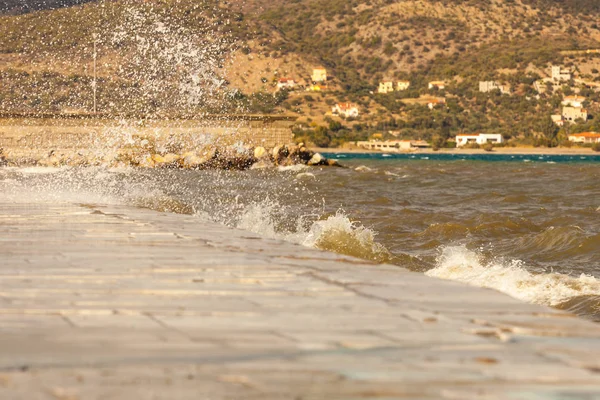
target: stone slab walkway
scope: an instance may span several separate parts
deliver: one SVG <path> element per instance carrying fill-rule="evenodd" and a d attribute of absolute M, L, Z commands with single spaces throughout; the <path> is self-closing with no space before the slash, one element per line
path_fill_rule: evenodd
<path fill-rule="evenodd" d="M 600 399 L 600 326 L 553 309 L 523 303 L 494 291 L 431 278 L 393 266 L 379 265 L 260 237 L 253 234 L 203 222 L 190 216 L 161 213 L 128 207 L 63 204 L 8 203 L 0 201 L 0 399 L 412 399 Z"/>

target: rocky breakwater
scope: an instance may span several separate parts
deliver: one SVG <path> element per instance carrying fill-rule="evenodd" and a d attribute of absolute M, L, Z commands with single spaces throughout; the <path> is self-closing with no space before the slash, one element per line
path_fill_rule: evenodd
<path fill-rule="evenodd" d="M 183 143 L 157 143 L 146 138 L 137 138 L 130 144 L 117 149 L 106 149 L 101 152 L 94 150 L 77 150 L 68 152 L 49 150 L 47 154 L 38 159 L 26 158 L 13 158 L 0 152 L 0 165 L 7 165 L 18 166 L 30 165 L 50 167 L 71 166 L 93 166 L 159 168 L 186 169 L 214 169 L 239 170 L 265 168 L 303 164 L 311 166 L 342 166 L 335 160 L 329 159 L 305 147 L 303 143 L 295 144 L 279 145 L 271 148 L 240 143 L 229 145 L 210 144 L 191 146 L 187 146 Z"/>

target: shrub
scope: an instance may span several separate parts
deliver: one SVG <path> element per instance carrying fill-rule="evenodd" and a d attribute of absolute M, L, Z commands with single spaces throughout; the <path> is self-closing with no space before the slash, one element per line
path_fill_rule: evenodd
<path fill-rule="evenodd" d="M 599 142 L 592 144 L 592 150 L 598 152 L 600 152 L 600 142 Z"/>

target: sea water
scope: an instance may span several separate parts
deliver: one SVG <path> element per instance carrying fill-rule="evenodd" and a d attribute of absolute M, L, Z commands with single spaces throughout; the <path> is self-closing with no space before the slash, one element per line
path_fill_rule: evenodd
<path fill-rule="evenodd" d="M 100 167 L 48 169 L 40 168 L 0 168 L 0 191 L 5 200 L 35 202 L 115 203 L 185 214 L 200 221 L 210 221 L 303 245 L 341 253 L 377 262 L 394 264 L 432 277 L 455 280 L 498 290 L 524 301 L 567 309 L 587 318 L 600 321 L 600 158 L 596 156 L 494 156 L 490 155 L 460 156 L 428 154 L 426 160 L 420 155 L 393 156 L 342 154 L 339 158 L 347 168 L 293 167 L 243 171 L 208 170 L 204 171 L 143 169 L 130 168 L 110 169 Z"/>

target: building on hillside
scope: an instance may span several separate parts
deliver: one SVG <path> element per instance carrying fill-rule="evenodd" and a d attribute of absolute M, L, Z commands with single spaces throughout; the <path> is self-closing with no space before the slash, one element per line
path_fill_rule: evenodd
<path fill-rule="evenodd" d="M 327 73 L 326 69 L 322 67 L 314 68 L 311 76 L 311 80 L 316 83 L 322 82 L 326 82 L 327 80 Z"/>
<path fill-rule="evenodd" d="M 430 109 L 436 108 L 436 107 L 440 106 L 444 106 L 446 103 L 446 99 L 444 98 L 437 98 L 431 100 L 427 103 L 427 107 Z"/>
<path fill-rule="evenodd" d="M 351 103 L 337 103 L 332 109 L 332 113 L 338 115 L 342 117 L 349 118 L 354 117 L 354 118 L 359 116 L 359 111 L 357 106 Z"/>
<path fill-rule="evenodd" d="M 402 91 L 408 89 L 410 86 L 410 81 L 404 80 L 402 80 L 397 82 L 397 89 L 395 90 Z"/>
<path fill-rule="evenodd" d="M 480 133 L 478 134 L 460 134 L 456 135 L 456 146 L 461 147 L 471 143 L 475 143 L 481 145 L 487 143 L 502 143 L 503 139 L 501 134 L 490 134 Z"/>
<path fill-rule="evenodd" d="M 430 146 L 427 142 L 420 140 L 391 140 L 385 141 L 371 140 L 369 141 L 360 141 L 356 142 L 356 146 L 371 150 L 377 150 L 385 152 L 395 152 L 408 151 L 413 150 L 419 148 L 425 148 Z"/>
<path fill-rule="evenodd" d="M 558 126 L 561 127 L 564 125 L 564 121 L 562 115 L 551 115 L 551 118 L 554 123 Z"/>
<path fill-rule="evenodd" d="M 600 143 L 600 133 L 590 132 L 586 132 L 582 133 L 572 134 L 568 135 L 568 140 L 577 143 L 592 144 L 596 143 Z"/>
<path fill-rule="evenodd" d="M 405 80 L 397 81 L 396 83 L 396 87 L 394 87 L 394 82 L 390 80 L 379 82 L 378 93 L 389 93 L 395 91 L 402 91 L 408 89 L 410 86 L 410 82 Z"/>
<path fill-rule="evenodd" d="M 562 84 L 560 81 L 556 81 L 551 78 L 543 78 L 545 79 L 538 80 L 534 82 L 533 86 L 535 90 L 539 93 L 544 93 L 548 91 L 549 88 L 553 93 L 562 88 Z"/>
<path fill-rule="evenodd" d="M 495 81 L 480 81 L 479 84 L 479 91 L 483 93 L 491 92 L 491 91 L 495 90 L 499 90 L 503 94 L 509 94 L 510 92 L 508 86 L 506 86 L 502 85 Z"/>
<path fill-rule="evenodd" d="M 562 101 L 561 105 L 565 106 L 578 107 L 582 107 L 584 102 L 586 98 L 582 96 L 566 96 Z"/>
<path fill-rule="evenodd" d="M 562 116 L 564 121 L 572 123 L 580 119 L 586 121 L 588 117 L 588 114 L 586 109 L 579 107 L 563 107 L 562 112 Z"/>
<path fill-rule="evenodd" d="M 572 76 L 571 75 L 570 71 L 562 69 L 562 67 L 560 66 L 553 66 L 555 65 L 551 66 L 551 78 L 556 81 L 566 81 L 570 80 Z"/>
<path fill-rule="evenodd" d="M 430 81 L 428 85 L 428 89 L 432 89 L 437 88 L 435 89 L 441 90 L 445 89 L 445 82 L 443 81 Z"/>
<path fill-rule="evenodd" d="M 376 150 L 392 152 L 396 152 L 402 150 L 410 150 L 412 147 L 410 140 L 395 140 L 385 141 L 371 140 L 369 141 L 360 141 L 356 142 L 357 147 L 360 147 L 371 150 Z"/>
<path fill-rule="evenodd" d="M 297 84 L 294 79 L 284 78 L 280 78 L 277 83 L 277 88 L 280 90 L 284 89 L 289 90 L 293 90 L 296 88 Z"/>
<path fill-rule="evenodd" d="M 393 81 L 384 81 L 379 83 L 378 92 L 379 93 L 383 94 L 393 92 L 394 90 L 394 88 Z"/>

